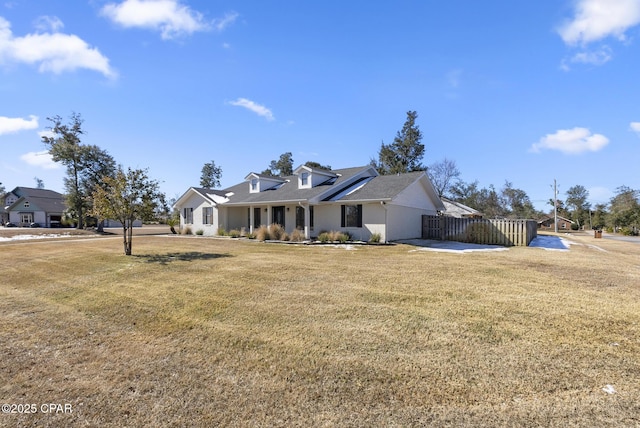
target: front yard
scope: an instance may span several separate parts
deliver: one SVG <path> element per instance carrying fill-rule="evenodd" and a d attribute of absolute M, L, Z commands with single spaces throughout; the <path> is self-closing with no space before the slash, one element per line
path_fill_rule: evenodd
<path fill-rule="evenodd" d="M 0 242 L 0 326 L 0 399 L 1 403 L 70 404 L 72 413 L 0 414 L 0 426 L 550 426 L 637 426 L 640 422 L 640 383 L 640 268 L 636 244 L 573 236 L 570 252 L 521 247 L 505 251 L 454 254 L 422 251 L 408 245 L 355 247 L 349 251 L 337 246 L 272 245 L 253 241 L 172 236 L 135 236 L 132 257 L 123 256 L 119 238 L 63 241 Z"/>

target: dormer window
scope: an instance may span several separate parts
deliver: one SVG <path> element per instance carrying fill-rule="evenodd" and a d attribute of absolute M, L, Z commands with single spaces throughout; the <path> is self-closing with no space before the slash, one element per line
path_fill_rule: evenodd
<path fill-rule="evenodd" d="M 257 193 L 276 189 L 280 187 L 286 183 L 286 180 L 279 177 L 269 176 L 252 173 L 245 178 L 249 183 L 249 187 L 250 193 Z"/>
<path fill-rule="evenodd" d="M 298 188 L 303 189 L 309 189 L 324 184 L 333 184 L 337 178 L 337 175 L 331 171 L 318 168 L 314 168 L 304 165 L 302 165 L 292 172 L 293 174 L 298 176 Z"/>

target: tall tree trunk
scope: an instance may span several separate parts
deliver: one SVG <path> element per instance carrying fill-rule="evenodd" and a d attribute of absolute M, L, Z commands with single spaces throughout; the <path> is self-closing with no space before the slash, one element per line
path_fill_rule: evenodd
<path fill-rule="evenodd" d="M 84 215 L 82 203 L 82 199 L 80 193 L 79 185 L 79 181 L 78 160 L 74 157 L 73 161 L 74 183 L 74 187 L 76 207 L 75 206 L 78 216 L 78 229 L 84 229 Z"/>
<path fill-rule="evenodd" d="M 130 223 L 128 229 L 128 248 L 127 255 L 132 255 L 132 243 L 133 225 L 133 221 L 130 221 Z"/>
<path fill-rule="evenodd" d="M 128 233 L 126 225 L 126 223 L 123 223 L 123 243 L 124 251 L 125 255 L 131 255 L 130 252 L 130 247 L 128 244 Z"/>

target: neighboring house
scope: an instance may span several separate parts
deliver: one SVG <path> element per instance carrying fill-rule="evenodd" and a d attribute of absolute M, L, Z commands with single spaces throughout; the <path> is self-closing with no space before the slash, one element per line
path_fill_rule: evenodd
<path fill-rule="evenodd" d="M 483 218 L 483 214 L 476 210 L 461 203 L 453 201 L 445 197 L 441 197 L 442 202 L 445 207 L 444 215 L 457 218 Z"/>
<path fill-rule="evenodd" d="M 28 226 L 32 223 L 36 223 L 40 226 L 45 227 L 59 226 L 64 212 L 66 208 L 66 204 L 64 195 L 51 190 L 30 188 L 26 187 L 17 187 L 5 195 L 5 211 L 7 216 L 7 220 L 19 226 Z"/>
<path fill-rule="evenodd" d="M 105 220 L 104 219 L 103 227 L 108 228 L 122 228 L 123 225 L 120 221 L 109 219 Z M 134 220 L 133 223 L 133 227 L 142 227 L 144 223 L 140 220 Z"/>
<path fill-rule="evenodd" d="M 538 221 L 538 229 L 554 229 L 555 231 L 554 224 L 554 216 L 550 216 Z M 574 222 L 561 216 L 557 216 L 557 220 L 558 230 L 571 230 L 571 226 Z"/>
<path fill-rule="evenodd" d="M 313 168 L 304 165 L 299 167 L 289 177 L 275 177 L 251 173 L 245 177 L 245 181 L 224 190 L 216 190 L 191 187 L 177 200 L 175 207 L 180 213 L 180 228 L 190 227 L 194 233 L 202 229 L 204 235 L 216 235 L 219 228 L 227 230 L 244 228 L 251 233 L 262 225 L 279 224 L 289 233 L 296 229 L 303 231 L 306 238 L 316 236 L 323 231 L 347 231 L 354 239 L 367 241 L 375 233 L 380 234 L 382 242 L 421 237 L 422 215 L 435 215 L 444 210 L 444 206 L 425 172 L 381 176 L 373 167 L 369 166 L 332 170 Z"/>

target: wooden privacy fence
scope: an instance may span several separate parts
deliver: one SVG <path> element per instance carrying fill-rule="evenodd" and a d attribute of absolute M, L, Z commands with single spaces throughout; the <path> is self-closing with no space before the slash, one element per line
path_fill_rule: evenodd
<path fill-rule="evenodd" d="M 455 241 L 468 243 L 502 245 L 507 246 L 527 246 L 537 235 L 537 222 L 533 220 L 490 219 L 458 218 L 443 216 L 434 216 L 422 215 L 422 238 Z"/>

